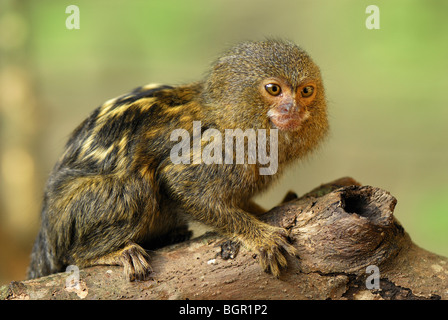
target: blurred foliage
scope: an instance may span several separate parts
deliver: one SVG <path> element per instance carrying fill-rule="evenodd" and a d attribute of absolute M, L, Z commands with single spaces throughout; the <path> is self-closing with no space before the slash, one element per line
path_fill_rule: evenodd
<path fill-rule="evenodd" d="M 380 10 L 380 30 L 367 30 L 365 8 L 373 1 L 357 0 L 288 0 L 273 1 L 257 0 L 215 0 L 86 1 L 41 1 L 8 1 L 17 12 L 19 35 L 26 37 L 26 68 L 33 74 L 39 111 L 36 117 L 39 141 L 35 145 L 34 158 L 38 190 L 34 200 L 38 204 L 48 173 L 61 152 L 68 135 L 96 106 L 137 86 L 152 82 L 174 84 L 198 80 L 203 77 L 209 65 L 222 50 L 242 40 L 270 37 L 288 38 L 304 47 L 320 66 L 325 80 L 330 111 L 331 135 L 323 147 L 314 155 L 297 166 L 268 193 L 257 198 L 266 207 L 275 206 L 289 189 L 303 194 L 321 183 L 348 175 L 363 183 L 384 188 L 398 198 L 397 217 L 417 244 L 433 252 L 448 256 L 448 173 L 446 168 L 448 157 L 447 121 L 448 55 L 448 2 L 432 0 L 375 1 Z M 1 224 L 11 234 L 22 234 L 19 240 L 29 251 L 36 231 L 38 212 L 27 212 L 25 219 L 32 221 L 34 232 L 23 234 L 15 231 L 16 226 Z M 80 30 L 69 30 L 65 27 L 66 7 L 74 3 L 80 8 Z M 9 30 L 4 18 L 6 13 L 0 12 L 0 45 L 16 41 L 18 36 L 8 39 Z M 22 214 L 3 210 L 0 214 L 0 221 L 9 221 L 1 217 Z M 0 143 L 10 138 L 3 133 Z M 12 280 L 0 274 L 0 281 Z M 4 124 L 4 114 L 0 112 L 0 122 Z"/>

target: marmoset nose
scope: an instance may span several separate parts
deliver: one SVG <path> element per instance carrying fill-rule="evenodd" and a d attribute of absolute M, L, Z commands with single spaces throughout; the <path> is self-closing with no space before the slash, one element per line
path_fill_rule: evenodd
<path fill-rule="evenodd" d="M 291 102 L 287 103 L 285 103 L 281 105 L 280 106 L 278 109 L 281 114 L 290 114 L 292 112 L 296 111 L 297 107 L 295 103 Z"/>

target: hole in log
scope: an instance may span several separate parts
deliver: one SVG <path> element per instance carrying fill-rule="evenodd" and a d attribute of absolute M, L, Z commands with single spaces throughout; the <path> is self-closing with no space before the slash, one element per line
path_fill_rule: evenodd
<path fill-rule="evenodd" d="M 355 214 L 371 219 L 373 219 L 382 215 L 379 209 L 372 200 L 370 192 L 363 191 L 357 190 L 346 190 L 346 192 L 341 195 L 342 204 L 342 208 L 348 213 Z"/>

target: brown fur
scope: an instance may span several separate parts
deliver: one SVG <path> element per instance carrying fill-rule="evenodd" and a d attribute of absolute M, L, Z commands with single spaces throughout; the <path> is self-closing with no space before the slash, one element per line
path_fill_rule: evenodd
<path fill-rule="evenodd" d="M 139 88 L 128 94 L 109 101 L 95 110 L 74 132 L 67 143 L 65 151 L 52 171 L 45 190 L 42 213 L 42 226 L 35 243 L 29 273 L 30 279 L 60 271 L 72 264 L 82 267 L 98 264 L 122 264 L 129 279 L 146 279 L 151 271 L 148 256 L 139 244 L 154 244 L 170 235 L 186 235 L 184 216 L 189 216 L 213 227 L 219 232 L 239 242 L 256 253 L 262 268 L 278 276 L 281 268 L 286 266 L 285 252 L 295 255 L 295 249 L 288 243 L 287 230 L 265 224 L 255 217 L 262 209 L 251 201 L 252 197 L 265 189 L 283 172 L 286 165 L 304 156 L 314 149 L 326 134 L 328 128 L 324 90 L 319 69 L 302 49 L 289 42 L 269 40 L 258 42 L 247 42 L 234 47 L 217 60 L 207 78 L 202 82 L 175 87 L 150 85 Z M 278 132 L 279 171 L 274 175 L 259 175 L 260 164 L 173 164 L 170 159 L 170 150 L 176 142 L 170 141 L 170 134 L 175 129 L 184 128 L 192 135 L 193 121 L 201 121 L 203 129 L 214 128 L 223 133 L 225 129 L 273 129 L 280 116 L 268 117 L 271 108 L 279 114 L 286 103 L 276 103 L 275 97 L 267 97 L 259 83 L 269 78 L 278 79 L 298 102 L 301 112 L 286 116 L 288 124 L 300 120 L 300 126 Z M 301 97 L 294 90 L 307 81 L 312 81 L 316 91 L 312 99 Z"/>

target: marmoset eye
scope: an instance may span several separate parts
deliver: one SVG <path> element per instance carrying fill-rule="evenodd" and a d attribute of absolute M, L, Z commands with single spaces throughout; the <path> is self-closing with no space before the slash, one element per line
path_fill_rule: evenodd
<path fill-rule="evenodd" d="M 307 86 L 303 88 L 301 92 L 302 97 L 310 97 L 314 92 L 314 87 L 312 86 Z"/>
<path fill-rule="evenodd" d="M 265 85 L 265 88 L 268 93 L 273 96 L 278 96 L 281 92 L 281 87 L 279 85 L 272 83 Z"/>

